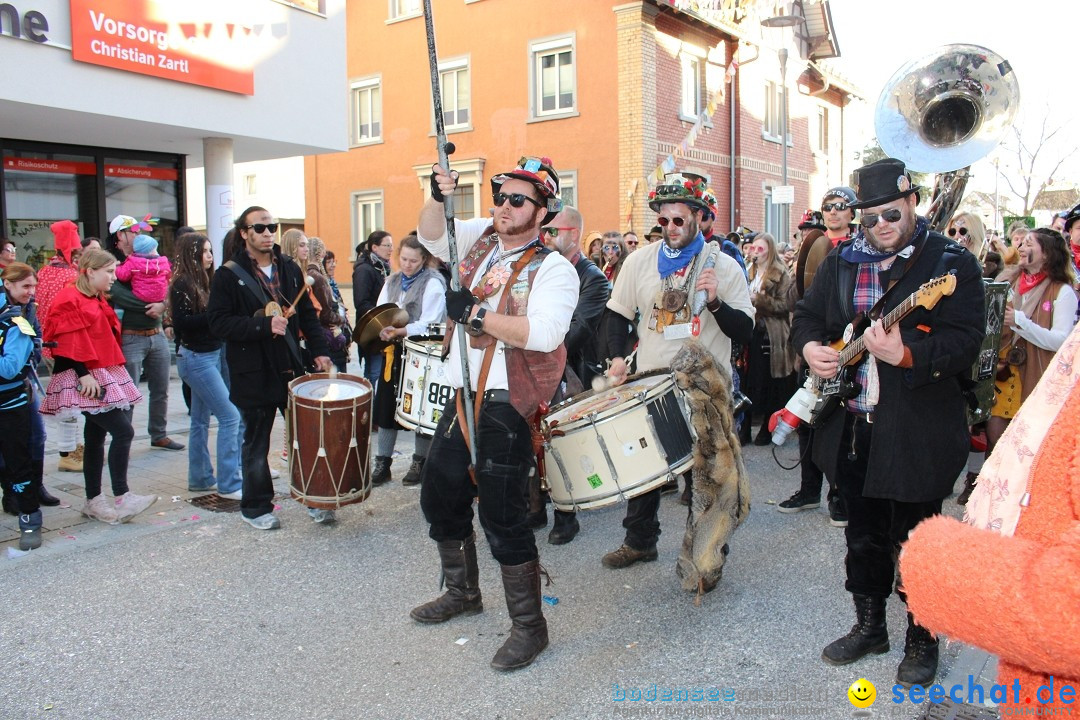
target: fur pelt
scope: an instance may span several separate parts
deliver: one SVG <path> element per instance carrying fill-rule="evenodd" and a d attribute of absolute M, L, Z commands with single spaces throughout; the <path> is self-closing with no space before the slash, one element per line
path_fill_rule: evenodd
<path fill-rule="evenodd" d="M 697 434 L 692 467 L 692 503 L 676 571 L 686 591 L 708 592 L 720 580 L 728 549 L 728 543 L 736 527 L 747 518 L 750 507 L 749 485 L 732 412 L 731 379 L 709 351 L 696 340 L 688 340 L 672 360 L 675 381 L 683 392 L 691 414 L 691 422 Z"/>

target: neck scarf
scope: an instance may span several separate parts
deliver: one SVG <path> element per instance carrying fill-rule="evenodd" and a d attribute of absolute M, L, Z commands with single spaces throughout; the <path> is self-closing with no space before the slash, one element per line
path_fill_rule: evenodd
<path fill-rule="evenodd" d="M 1044 280 L 1047 276 L 1045 270 L 1035 274 L 1031 274 L 1023 271 L 1019 278 L 1017 291 L 1022 295 L 1031 290 Z"/>
<path fill-rule="evenodd" d="M 424 269 L 422 266 L 413 276 L 409 276 L 402 272 L 402 292 L 407 292 L 415 280 L 423 273 Z"/>
<path fill-rule="evenodd" d="M 881 251 L 874 247 L 866 236 L 864 229 L 860 227 L 851 244 L 845 247 L 841 252 L 841 257 L 848 262 L 855 263 L 880 262 L 903 252 L 905 248 L 911 246 L 914 241 L 928 231 L 928 222 L 923 218 L 918 216 L 912 237 L 903 246 L 892 252 Z"/>
<path fill-rule="evenodd" d="M 673 249 L 663 240 L 660 244 L 660 251 L 657 256 L 658 260 L 658 270 L 661 278 L 666 278 L 678 271 L 688 266 L 701 251 L 705 243 L 704 236 L 699 232 L 693 241 L 688 245 L 680 249 Z"/>
<path fill-rule="evenodd" d="M 370 252 L 370 260 L 373 266 L 382 273 L 384 277 L 388 277 L 391 271 L 389 264 L 373 252 Z"/>

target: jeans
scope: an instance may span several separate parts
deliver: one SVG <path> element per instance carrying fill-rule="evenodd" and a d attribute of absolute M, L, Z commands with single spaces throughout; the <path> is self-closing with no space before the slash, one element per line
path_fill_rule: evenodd
<path fill-rule="evenodd" d="M 192 389 L 188 454 L 188 489 L 205 489 L 216 484 L 208 446 L 208 431 L 211 413 L 218 421 L 216 456 L 218 473 L 216 481 L 219 493 L 231 493 L 241 489 L 240 454 L 242 439 L 240 432 L 240 413 L 230 401 L 222 366 L 222 351 L 196 352 L 180 347 L 177 363 L 179 375 Z"/>
<path fill-rule="evenodd" d="M 457 417 L 455 401 L 452 397 L 446 406 L 435 431 L 429 455 L 437 461 L 424 464 L 421 488 L 421 508 L 430 525 L 429 536 L 437 541 L 466 539 L 473 533 L 473 498 L 478 497 L 478 513 L 493 556 L 503 565 L 519 565 L 538 558 L 533 531 L 527 527 L 527 481 L 534 462 L 531 433 L 526 422 L 509 403 L 485 402 L 477 419 L 478 453 L 475 486 L 468 473 L 470 457 Z"/>
<path fill-rule="evenodd" d="M 152 443 L 167 438 L 166 417 L 168 406 L 168 392 L 170 365 L 170 355 L 169 344 L 162 331 L 150 336 L 130 335 L 126 334 L 122 336 L 122 348 L 125 359 L 125 367 L 133 382 L 137 384 L 145 366 L 149 393 L 149 425 L 148 430 Z M 130 423 L 133 410 L 129 409 L 126 414 Z"/>
<path fill-rule="evenodd" d="M 127 475 L 131 443 L 134 433 L 127 413 L 119 408 L 102 413 L 83 413 L 85 419 L 84 438 L 84 465 L 83 469 L 86 497 L 88 501 L 101 494 L 101 478 L 105 456 L 104 445 L 106 433 L 112 436 L 108 454 L 108 461 L 112 488 L 115 498 L 128 492 Z"/>
<path fill-rule="evenodd" d="M 891 594 L 896 580 L 896 566 L 900 546 L 907 538 L 912 529 L 923 520 L 941 512 L 943 499 L 927 502 L 911 503 L 863 496 L 863 488 L 867 471 L 867 461 L 874 426 L 861 417 L 847 412 L 842 438 L 836 482 L 840 494 L 846 502 L 849 524 L 845 531 L 847 550 L 846 563 L 847 577 L 845 588 L 853 594 L 887 597 Z"/>
<path fill-rule="evenodd" d="M 273 500 L 274 490 L 268 462 L 271 434 L 276 414 L 280 409 L 273 405 L 240 409 L 244 424 L 244 434 L 242 450 L 243 486 L 241 504 L 241 512 L 244 517 L 256 518 L 273 511 Z"/>
<path fill-rule="evenodd" d="M 385 356 L 383 352 L 378 352 L 368 355 L 362 355 L 360 356 L 364 363 L 363 375 L 371 383 L 373 392 L 377 389 L 385 364 Z"/>

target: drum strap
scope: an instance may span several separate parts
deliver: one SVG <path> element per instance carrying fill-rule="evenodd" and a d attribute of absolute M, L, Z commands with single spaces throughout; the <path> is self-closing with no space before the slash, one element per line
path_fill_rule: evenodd
<path fill-rule="evenodd" d="M 252 294 L 260 306 L 264 306 L 271 300 L 260 283 L 254 279 L 248 271 L 232 259 L 223 264 L 238 277 L 241 282 Z M 287 330 L 283 336 L 289 350 L 294 367 L 303 369 L 304 365 L 296 339 Z"/>
<path fill-rule="evenodd" d="M 498 343 L 494 341 L 486 346 L 477 383 L 477 388 L 474 398 L 474 417 L 478 424 L 491 363 Z M 520 259 L 512 263 L 509 279 L 506 283 L 496 313 L 505 314 L 511 293 L 509 290 L 515 283 L 522 270 L 529 265 L 533 257 L 538 251 L 538 246 L 531 246 Z M 463 405 L 463 392 L 459 389 L 456 394 L 456 401 L 457 417 L 467 448 L 471 448 L 472 439 L 467 426 Z M 476 484 L 475 468 L 470 466 L 469 471 L 472 482 Z M 455 330 L 452 325 L 448 330 L 448 337 Z"/>

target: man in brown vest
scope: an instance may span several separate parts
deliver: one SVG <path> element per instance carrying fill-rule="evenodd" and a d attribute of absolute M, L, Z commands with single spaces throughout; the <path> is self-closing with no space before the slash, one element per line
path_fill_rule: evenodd
<path fill-rule="evenodd" d="M 421 507 L 430 526 L 429 536 L 437 542 L 447 593 L 411 611 L 412 619 L 433 624 L 482 610 L 473 527 L 473 498 L 477 498 L 480 521 L 495 559 L 500 563 L 512 631 L 490 664 L 500 671 L 528 666 L 548 644 L 547 624 L 542 614 L 538 554 L 532 531 L 527 527 L 527 480 L 535 462 L 530 424 L 541 401 L 549 401 L 562 378 L 567 354 L 563 342 L 577 303 L 579 282 L 573 266 L 558 253 L 544 248 L 539 229 L 560 211 L 558 176 L 547 158 L 522 157 L 514 170 L 492 177 L 493 217 L 454 222 L 462 289 L 447 291 L 449 357 L 447 363 L 448 382 L 457 389 L 464 387 L 461 352 L 454 330 L 469 332 L 468 377 L 476 400 L 475 437 L 466 437 L 462 392 L 448 402 L 436 429 L 422 478 Z M 457 175 L 435 165 L 431 177 L 432 195 L 420 213 L 417 238 L 435 255 L 448 260 L 450 250 L 442 199 L 456 189 Z M 476 443 L 477 466 L 470 469 L 470 443 Z"/>

